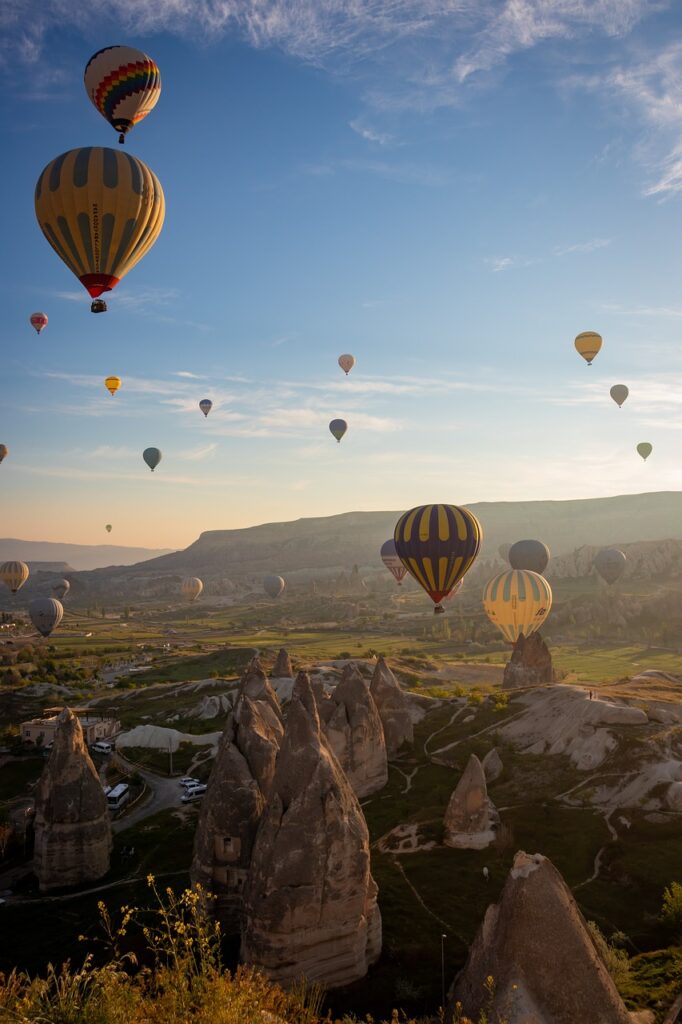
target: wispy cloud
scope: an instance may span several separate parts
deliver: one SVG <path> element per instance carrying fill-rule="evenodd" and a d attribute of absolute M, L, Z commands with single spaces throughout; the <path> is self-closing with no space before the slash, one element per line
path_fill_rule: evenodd
<path fill-rule="evenodd" d="M 385 132 L 380 131 L 366 123 L 361 118 L 357 118 L 349 122 L 349 128 L 363 139 L 368 142 L 382 146 L 386 145 L 392 141 L 391 135 Z"/>
<path fill-rule="evenodd" d="M 179 377 L 184 378 L 199 380 L 204 379 L 201 375 L 198 375 L 189 371 L 175 371 L 174 375 Z"/>
<path fill-rule="evenodd" d="M 611 239 L 595 238 L 588 241 L 564 246 L 557 246 L 546 256 L 531 256 L 509 255 L 484 258 L 484 263 L 489 266 L 492 272 L 496 273 L 515 268 L 524 268 L 539 264 L 551 257 L 559 258 L 568 255 L 588 254 L 611 245 Z"/>
<path fill-rule="evenodd" d="M 586 242 L 563 246 L 556 247 L 553 251 L 554 255 L 559 257 L 571 254 L 580 254 L 589 253 L 599 249 L 605 248 L 611 244 L 611 239 L 599 238 L 595 238 Z"/>
<path fill-rule="evenodd" d="M 603 304 L 603 310 L 623 316 L 661 318 L 682 318 L 682 307 L 660 306 L 641 305 L 637 306 L 624 306 L 617 304 Z"/>

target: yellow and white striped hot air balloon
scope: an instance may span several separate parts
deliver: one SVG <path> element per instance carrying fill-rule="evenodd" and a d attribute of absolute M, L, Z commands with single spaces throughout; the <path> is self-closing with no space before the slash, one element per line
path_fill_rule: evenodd
<path fill-rule="evenodd" d="M 538 629 L 546 619 L 551 609 L 552 601 L 552 593 L 550 585 L 544 577 L 529 570 L 509 570 L 494 577 L 485 588 L 483 596 L 483 605 L 488 618 L 500 631 L 508 642 L 515 644 L 522 632 L 527 637 Z"/>
<path fill-rule="evenodd" d="M 203 583 L 199 578 L 193 577 L 188 577 L 182 580 L 181 590 L 182 594 L 190 601 L 196 600 L 203 590 Z"/>
<path fill-rule="evenodd" d="M 0 565 L 0 580 L 7 585 L 10 590 L 14 594 L 22 587 L 29 577 L 29 568 L 24 562 L 18 561 L 8 561 Z"/>
<path fill-rule="evenodd" d="M 39 177 L 35 192 L 35 210 L 39 225 L 48 242 L 95 300 L 103 293 L 112 290 L 152 247 L 160 234 L 165 214 L 165 202 L 162 187 L 153 172 L 140 160 L 127 153 L 99 147 L 85 147 L 66 152 L 50 162 Z"/>
<path fill-rule="evenodd" d="M 587 361 L 588 365 L 591 365 L 593 360 L 602 348 L 602 338 L 599 333 L 592 331 L 585 331 L 577 335 L 574 341 L 575 348 L 582 357 Z"/>

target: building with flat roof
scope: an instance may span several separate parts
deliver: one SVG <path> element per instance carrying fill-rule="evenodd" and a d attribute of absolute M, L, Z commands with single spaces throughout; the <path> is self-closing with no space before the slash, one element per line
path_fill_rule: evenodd
<path fill-rule="evenodd" d="M 120 722 L 114 718 L 106 717 L 92 710 L 86 709 L 72 709 L 79 719 L 86 743 L 90 746 L 97 741 L 109 739 L 120 731 Z M 46 747 L 52 743 L 57 725 L 57 716 L 62 708 L 49 708 L 44 711 L 43 716 L 21 723 L 21 738 L 23 742 L 30 743 Z"/>

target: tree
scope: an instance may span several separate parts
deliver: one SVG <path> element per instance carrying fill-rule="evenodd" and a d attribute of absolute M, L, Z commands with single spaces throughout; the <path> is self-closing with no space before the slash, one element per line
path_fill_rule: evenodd
<path fill-rule="evenodd" d="M 661 914 L 662 921 L 673 930 L 677 930 L 682 928 L 682 884 L 674 881 L 664 890 Z"/>

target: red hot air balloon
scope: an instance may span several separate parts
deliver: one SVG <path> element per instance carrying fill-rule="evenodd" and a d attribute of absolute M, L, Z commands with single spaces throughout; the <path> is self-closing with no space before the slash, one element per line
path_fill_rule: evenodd
<path fill-rule="evenodd" d="M 48 316 L 43 312 L 36 312 L 31 314 L 29 319 L 31 324 L 38 334 L 48 325 Z"/>

